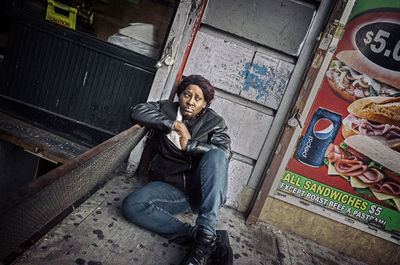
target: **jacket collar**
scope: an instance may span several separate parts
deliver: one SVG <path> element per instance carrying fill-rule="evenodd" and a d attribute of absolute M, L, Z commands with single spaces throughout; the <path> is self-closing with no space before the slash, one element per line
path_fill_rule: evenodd
<path fill-rule="evenodd" d="M 203 115 L 197 118 L 191 122 L 192 127 L 191 130 L 191 134 L 193 138 L 197 138 L 198 134 L 202 134 L 203 129 L 202 131 L 201 129 L 204 123 L 206 127 L 210 118 L 212 120 L 213 116 L 209 108 Z M 174 120 L 176 120 L 178 108 L 179 106 L 179 102 L 172 102 L 174 103 L 169 106 L 172 106 L 165 109 L 165 114 L 170 118 Z"/>

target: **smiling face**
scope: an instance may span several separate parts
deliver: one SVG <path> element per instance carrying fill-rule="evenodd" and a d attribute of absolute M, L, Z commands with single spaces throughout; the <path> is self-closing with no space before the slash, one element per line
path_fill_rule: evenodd
<path fill-rule="evenodd" d="M 192 85 L 187 86 L 185 90 L 179 95 L 179 102 L 181 110 L 182 115 L 185 120 L 190 120 L 194 118 L 199 114 L 202 109 L 206 107 L 207 103 L 205 99 L 204 100 L 204 95 L 200 87 L 192 84 Z"/>

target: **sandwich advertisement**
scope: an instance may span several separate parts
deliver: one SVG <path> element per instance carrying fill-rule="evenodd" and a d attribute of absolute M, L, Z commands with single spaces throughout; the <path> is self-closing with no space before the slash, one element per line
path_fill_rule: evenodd
<path fill-rule="evenodd" d="M 379 0 L 375 1 L 357 0 L 348 20 L 328 68 L 325 72 L 323 80 L 307 118 L 300 137 L 276 190 L 305 200 L 311 203 L 366 224 L 370 227 L 387 232 L 400 239 L 400 1 Z"/>

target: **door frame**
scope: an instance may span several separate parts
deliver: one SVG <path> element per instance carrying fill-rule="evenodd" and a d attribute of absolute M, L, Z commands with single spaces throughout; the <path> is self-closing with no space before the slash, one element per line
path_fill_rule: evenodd
<path fill-rule="evenodd" d="M 162 99 L 168 99 L 173 100 L 174 96 L 174 88 L 182 76 L 185 65 L 190 53 L 191 48 L 197 33 L 200 27 L 201 21 L 207 4 L 207 0 L 182 0 L 177 8 L 176 12 L 161 58 L 159 62 L 161 66 L 157 71 L 148 97 L 148 101 L 156 101 Z M 167 58 L 168 55 L 173 61 L 173 65 L 168 65 L 162 61 Z"/>
<path fill-rule="evenodd" d="M 336 0 L 321 0 L 320 5 L 315 15 L 304 44 L 301 54 L 300 54 L 280 107 L 277 112 L 267 138 L 264 143 L 258 159 L 250 176 L 248 185 L 256 190 L 252 199 L 252 204 L 248 207 L 249 220 L 258 220 L 261 209 L 266 199 L 273 180 L 271 177 L 266 178 L 269 166 L 273 158 L 273 153 L 277 150 L 279 141 L 284 129 L 286 120 L 295 101 L 299 86 L 303 79 L 311 57 L 315 49 L 317 38 L 327 19 Z M 200 27 L 202 17 L 205 11 L 208 0 L 184 0 L 179 4 L 161 59 L 170 54 L 175 62 L 171 67 L 164 64 L 157 70 L 149 96 L 147 101 L 156 101 L 162 99 L 168 99 L 173 100 L 175 95 L 174 87 L 182 76 L 190 51 L 196 35 Z M 265 198 L 260 201 L 260 195 L 262 191 Z M 266 184 L 269 188 L 265 189 Z M 255 211 L 259 213 L 254 215 Z"/>
<path fill-rule="evenodd" d="M 271 188 L 275 175 L 271 175 L 269 168 L 274 159 L 274 155 L 279 149 L 282 139 L 283 131 L 286 126 L 286 121 L 292 109 L 296 102 L 296 97 L 299 92 L 299 87 L 305 77 L 304 73 L 308 67 L 317 43 L 318 36 L 324 28 L 334 5 L 342 0 L 321 0 L 320 4 L 308 33 L 301 53 L 300 54 L 280 107 L 277 112 L 269 133 L 263 145 L 260 155 L 250 176 L 248 186 L 255 187 L 255 192 L 248 210 L 247 222 L 253 224 L 257 222 L 266 199 Z M 179 5 L 161 58 L 165 58 L 168 54 L 173 58 L 174 64 L 169 66 L 164 64 L 161 59 L 162 66 L 157 71 L 148 97 L 148 101 L 156 101 L 162 99 L 168 99 L 173 100 L 175 95 L 174 90 L 175 86 L 182 76 L 193 43 L 196 35 L 200 27 L 201 21 L 207 5 L 207 0 L 182 0 Z"/>

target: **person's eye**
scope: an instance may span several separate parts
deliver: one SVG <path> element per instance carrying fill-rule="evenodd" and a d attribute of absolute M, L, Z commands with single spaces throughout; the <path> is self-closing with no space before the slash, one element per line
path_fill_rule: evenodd
<path fill-rule="evenodd" d="M 196 97 L 196 101 L 201 101 L 202 98 L 198 97 Z"/>

